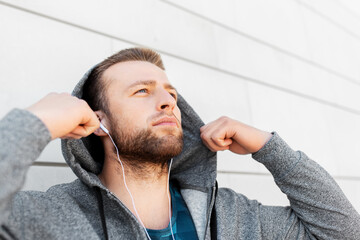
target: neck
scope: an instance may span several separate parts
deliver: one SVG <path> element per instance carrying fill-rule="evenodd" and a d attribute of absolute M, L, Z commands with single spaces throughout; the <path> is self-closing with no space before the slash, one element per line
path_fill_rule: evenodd
<path fill-rule="evenodd" d="M 162 229 L 167 227 L 169 223 L 169 218 L 168 181 L 168 172 L 167 165 L 165 166 L 144 163 L 140 170 L 131 166 L 126 159 L 120 157 L 124 168 L 126 184 L 132 195 L 138 215 L 146 228 L 153 229 Z M 137 216 L 131 197 L 125 185 L 123 171 L 116 154 L 110 153 L 112 154 L 105 154 L 104 166 L 99 178 L 104 185 L 112 192 L 114 193 L 119 200 L 123 202 L 126 207 L 136 216 Z"/>

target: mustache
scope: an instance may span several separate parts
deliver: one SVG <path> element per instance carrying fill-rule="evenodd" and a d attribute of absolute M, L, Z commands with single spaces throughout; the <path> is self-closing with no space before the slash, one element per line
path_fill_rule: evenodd
<path fill-rule="evenodd" d="M 172 110 L 170 115 L 165 113 L 158 113 L 153 116 L 152 119 L 159 119 L 163 117 L 167 117 L 174 116 L 180 127 L 181 125 L 181 123 L 179 119 L 174 113 Z"/>

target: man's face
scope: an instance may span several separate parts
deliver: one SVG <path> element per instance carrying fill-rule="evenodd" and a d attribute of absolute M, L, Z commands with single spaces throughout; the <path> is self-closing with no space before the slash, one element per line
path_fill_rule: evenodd
<path fill-rule="evenodd" d="M 116 64 L 107 69 L 104 73 L 103 80 L 108 81 L 107 91 L 108 107 L 111 113 L 107 116 L 107 125 L 114 140 L 119 149 L 120 155 L 131 164 L 138 164 L 139 161 L 160 164 L 165 164 L 167 160 L 181 152 L 183 144 L 181 122 L 181 114 L 177 104 L 177 92 L 170 84 L 164 71 L 155 65 L 148 62 L 140 61 L 130 61 Z"/>

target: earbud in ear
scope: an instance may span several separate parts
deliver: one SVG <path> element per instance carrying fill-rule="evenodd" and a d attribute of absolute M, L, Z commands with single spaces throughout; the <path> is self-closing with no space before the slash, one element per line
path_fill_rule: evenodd
<path fill-rule="evenodd" d="M 105 133 L 109 134 L 109 132 L 106 128 L 102 123 L 100 123 L 100 127 Z"/>

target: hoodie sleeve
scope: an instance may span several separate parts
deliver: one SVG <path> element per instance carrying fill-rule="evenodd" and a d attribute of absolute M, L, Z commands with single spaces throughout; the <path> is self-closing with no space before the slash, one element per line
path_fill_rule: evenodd
<path fill-rule="evenodd" d="M 7 224 L 8 218 L 11 212 L 11 206 L 14 196 L 22 187 L 24 183 L 27 171 L 32 164 L 39 156 L 42 151 L 51 140 L 51 135 L 47 128 L 42 121 L 30 112 L 26 110 L 14 109 L 5 116 L 0 122 L 0 226 L 0 239 L 4 231 L 6 234 L 7 228 Z"/>
<path fill-rule="evenodd" d="M 319 239 L 359 239 L 360 233 L 360 217 L 334 180 L 324 169 L 301 152 L 292 150 L 275 132 L 274 135 L 270 140 L 263 148 L 253 155 L 253 158 L 264 165 L 272 174 L 276 183 L 282 192 L 286 194 L 290 202 L 290 208 L 283 208 L 260 206 L 262 234 L 267 234 L 273 232 L 278 232 L 280 226 L 284 226 L 281 232 L 285 234 L 285 239 L 294 239 L 311 238 L 314 236 Z"/>

